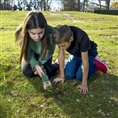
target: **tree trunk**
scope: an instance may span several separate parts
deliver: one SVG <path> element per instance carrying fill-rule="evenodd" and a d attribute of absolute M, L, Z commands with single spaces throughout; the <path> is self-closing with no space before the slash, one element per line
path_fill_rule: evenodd
<path fill-rule="evenodd" d="M 80 11 L 80 0 L 78 0 L 78 11 Z"/>

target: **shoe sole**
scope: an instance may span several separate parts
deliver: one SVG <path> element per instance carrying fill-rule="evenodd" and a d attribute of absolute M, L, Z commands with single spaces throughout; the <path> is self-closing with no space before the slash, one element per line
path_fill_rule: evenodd
<path fill-rule="evenodd" d="M 101 63 L 106 67 L 106 71 L 102 71 L 102 72 L 106 73 L 108 69 L 107 65 L 99 59 L 97 58 L 94 59 Z"/>

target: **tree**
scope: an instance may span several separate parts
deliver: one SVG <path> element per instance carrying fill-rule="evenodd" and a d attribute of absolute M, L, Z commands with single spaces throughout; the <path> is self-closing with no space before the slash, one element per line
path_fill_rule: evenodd
<path fill-rule="evenodd" d="M 90 0 L 84 0 L 83 3 L 83 11 L 86 11 L 87 13 L 88 1 Z"/>
<path fill-rule="evenodd" d="M 19 7 L 22 6 L 24 10 L 31 10 L 32 8 L 38 10 L 45 11 L 50 9 L 50 7 L 52 0 L 28 0 L 30 1 L 26 0 L 16 0 L 18 1 L 18 5 Z M 10 0 L 12 1 L 12 4 L 14 4 L 14 0 Z"/>
<path fill-rule="evenodd" d="M 109 10 L 110 6 L 110 1 L 112 0 L 105 0 L 106 2 L 106 9 Z"/>
<path fill-rule="evenodd" d="M 10 0 L 1 0 L 0 2 L 2 5 L 2 10 L 10 10 L 11 9 Z"/>
<path fill-rule="evenodd" d="M 80 11 L 80 0 L 78 0 L 78 11 Z"/>
<path fill-rule="evenodd" d="M 62 3 L 64 7 L 64 10 L 68 11 L 72 11 L 79 10 L 80 12 L 80 0 L 61 0 Z"/>
<path fill-rule="evenodd" d="M 115 0 L 112 4 L 113 7 L 117 9 L 118 9 L 118 2 L 115 2 Z"/>
<path fill-rule="evenodd" d="M 101 0 L 98 0 L 100 7 L 101 10 Z"/>
<path fill-rule="evenodd" d="M 108 9 L 109 11 L 110 5 L 111 0 L 98 0 L 100 5 L 100 7 L 101 9 L 101 6 L 106 7 L 107 11 Z M 101 5 L 101 1 L 105 1 L 105 6 Z"/>

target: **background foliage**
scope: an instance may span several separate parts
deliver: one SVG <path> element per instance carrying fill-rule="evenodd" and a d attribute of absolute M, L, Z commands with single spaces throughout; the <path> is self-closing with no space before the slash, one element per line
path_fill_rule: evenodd
<path fill-rule="evenodd" d="M 28 10 L 37 9 L 35 10 L 48 11 L 56 9 L 54 10 L 59 11 L 63 11 L 61 10 L 66 11 L 87 11 L 91 9 L 93 11 L 95 9 L 100 9 L 111 10 L 118 9 L 118 1 L 116 0 L 0 0 L 0 10 Z"/>

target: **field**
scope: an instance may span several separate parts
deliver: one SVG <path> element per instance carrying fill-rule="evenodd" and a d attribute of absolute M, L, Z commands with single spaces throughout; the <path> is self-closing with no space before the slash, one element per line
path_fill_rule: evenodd
<path fill-rule="evenodd" d="M 95 41 L 98 45 L 98 50 L 99 54 L 98 57 L 106 63 L 108 67 L 108 72 L 105 74 L 101 73 L 97 74 L 94 74 L 88 82 L 89 92 L 87 95 L 84 95 L 79 92 L 80 91 L 75 89 L 74 83 L 81 84 L 75 80 L 69 80 L 62 84 L 53 85 L 52 89 L 48 91 L 43 89 L 42 81 L 38 77 L 32 78 L 27 78 L 22 74 L 20 65 L 18 63 L 20 51 L 20 47 L 16 45 L 14 41 L 14 34 L 15 30 L 19 24 L 23 21 L 24 17 L 27 13 L 27 11 L 18 12 L 6 11 L 1 11 L 0 26 L 0 118 L 118 118 L 118 58 L 118 16 L 112 15 L 105 15 L 89 13 L 77 12 L 43 12 L 43 13 L 47 20 L 50 25 L 54 26 L 58 24 L 65 24 L 77 26 L 87 32 L 91 40 Z M 54 54 L 53 59 L 55 61 L 58 55 L 58 49 L 57 46 Z M 58 76 L 58 72 L 54 77 L 54 78 Z"/>

